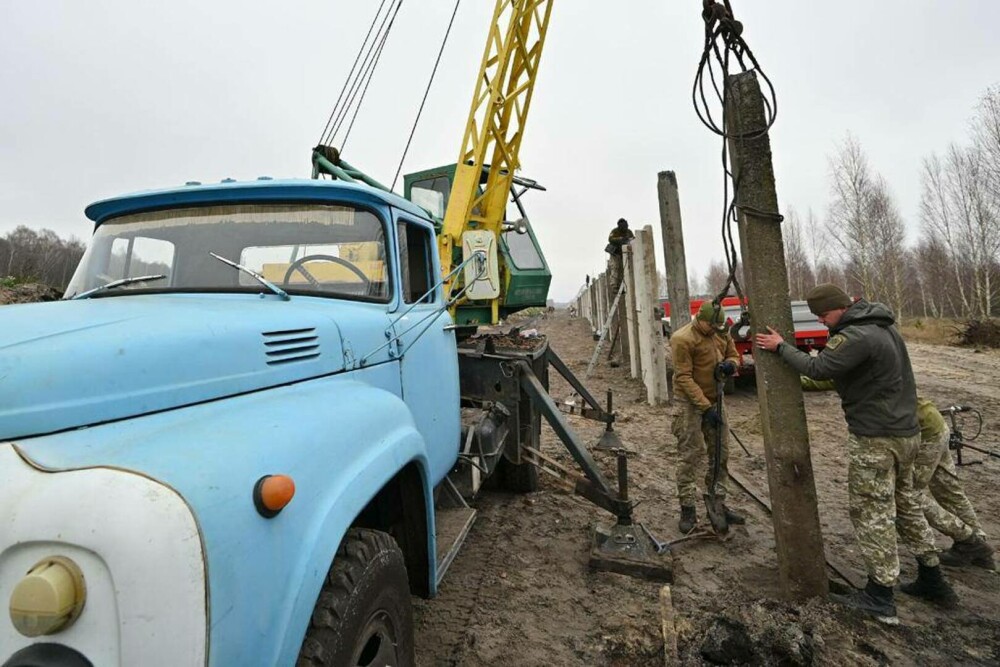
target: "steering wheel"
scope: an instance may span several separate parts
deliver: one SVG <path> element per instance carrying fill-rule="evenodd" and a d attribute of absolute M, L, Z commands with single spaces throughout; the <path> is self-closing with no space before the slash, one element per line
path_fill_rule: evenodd
<path fill-rule="evenodd" d="M 370 283 L 368 277 L 354 264 L 346 260 L 331 255 L 321 254 L 314 254 L 302 257 L 297 260 L 293 261 L 286 271 L 283 280 L 283 285 L 288 285 L 290 278 L 295 271 L 300 272 L 313 287 L 320 287 L 320 283 L 304 266 L 307 262 L 320 260 L 333 262 L 341 265 L 348 269 L 362 281 L 366 288 Z"/>

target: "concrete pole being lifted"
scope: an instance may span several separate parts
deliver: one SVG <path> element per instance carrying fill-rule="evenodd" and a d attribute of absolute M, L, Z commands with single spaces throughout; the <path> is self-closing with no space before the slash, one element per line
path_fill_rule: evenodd
<path fill-rule="evenodd" d="M 827 594 L 829 586 L 808 437 L 803 397 L 798 374 L 775 354 L 755 351 L 756 378 L 781 585 L 787 597 L 798 600 Z M 728 77 L 727 131 L 734 178 L 738 185 L 739 236 L 753 333 L 764 331 L 770 325 L 792 342 L 794 334 L 781 226 L 776 216 L 779 211 L 763 99 L 755 73 L 751 71 Z"/>
<path fill-rule="evenodd" d="M 658 174 L 658 191 L 665 270 L 670 304 L 670 329 L 672 333 L 690 321 L 688 281 L 677 180 L 674 171 L 665 171 Z"/>

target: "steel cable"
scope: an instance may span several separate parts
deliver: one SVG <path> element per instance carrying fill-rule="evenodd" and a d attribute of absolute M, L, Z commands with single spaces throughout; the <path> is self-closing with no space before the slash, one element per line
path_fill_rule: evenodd
<path fill-rule="evenodd" d="M 366 94 L 373 75 L 403 0 L 395 0 L 395 5 L 390 4 L 384 16 L 382 12 L 386 0 L 382 1 L 350 72 L 329 120 L 320 143 L 332 146 L 336 143 L 337 137 L 347 118 L 351 119 L 342 142 L 341 151 L 349 135 Z M 377 23 L 378 27 L 373 38 L 369 41 L 373 29 Z M 360 70 L 356 65 L 361 62 Z"/>
<path fill-rule="evenodd" d="M 328 131 L 335 115 L 342 101 L 345 92 L 352 77 L 373 29 L 377 20 L 383 9 L 386 0 L 381 0 L 381 3 L 361 45 L 347 77 L 328 118 L 327 122 L 322 132 L 318 143 L 321 144 L 326 140 Z"/>
<path fill-rule="evenodd" d="M 343 102 L 334 112 L 333 120 L 322 142 L 331 146 L 335 143 L 335 138 L 344 117 L 352 105 L 360 84 L 368 67 L 374 51 L 380 42 L 380 38 L 390 15 L 391 9 L 381 16 L 381 5 L 379 11 L 373 19 L 373 26 L 381 17 L 381 21 L 375 34 L 369 43 L 367 37 L 359 52 L 360 68 L 353 68 L 345 83 Z"/>
<path fill-rule="evenodd" d="M 389 190 L 394 190 L 394 189 L 403 166 L 404 161 L 409 149 L 420 119 L 437 71 L 457 13 L 461 0 L 456 0 L 453 10 L 426 88 L 407 141 L 403 151 L 395 174 Z"/>
<path fill-rule="evenodd" d="M 699 121 L 722 139 L 723 192 L 722 237 L 728 272 L 726 283 L 713 301 L 717 309 L 721 309 L 721 300 L 728 295 L 731 286 L 736 292 L 741 310 L 745 312 L 745 301 L 737 274 L 739 257 L 732 229 L 734 222 L 738 222 L 738 209 L 763 217 L 769 217 L 780 222 L 782 218 L 779 213 L 769 213 L 738 204 L 739 178 L 735 176 L 731 164 L 728 142 L 733 139 L 739 142 L 760 137 L 767 133 L 777 118 L 777 99 L 774 87 L 744 39 L 742 24 L 734 18 L 729 0 L 724 0 L 724 4 L 710 0 L 703 0 L 702 16 L 705 23 L 704 48 L 697 68 L 692 91 L 692 101 Z M 735 60 L 742 72 L 755 71 L 765 82 L 768 91 L 764 96 L 765 125 L 762 129 L 740 134 L 729 133 L 728 122 L 729 83 L 731 59 Z M 721 107 L 721 124 L 716 123 L 709 100 L 709 85 Z M 718 66 L 721 89 L 717 77 L 716 68 Z"/>

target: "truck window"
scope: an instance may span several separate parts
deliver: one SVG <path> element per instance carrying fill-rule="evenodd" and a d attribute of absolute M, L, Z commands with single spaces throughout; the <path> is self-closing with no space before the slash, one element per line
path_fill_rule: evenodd
<path fill-rule="evenodd" d="M 135 236 L 130 238 L 120 237 L 114 239 L 111 245 L 107 269 L 104 275 L 107 281 L 146 275 L 165 275 L 164 285 L 168 284 L 174 260 L 174 246 L 171 242 L 147 237 Z"/>
<path fill-rule="evenodd" d="M 416 302 L 425 295 L 434 283 L 431 260 L 431 240 L 429 230 L 416 224 L 400 221 L 397 226 L 400 248 L 400 269 L 402 280 L 402 291 L 404 302 L 409 304 Z M 434 294 L 429 294 L 422 302 L 429 303 L 434 302 Z"/>
<path fill-rule="evenodd" d="M 414 203 L 430 212 L 434 218 L 444 219 L 447 201 L 450 195 L 450 181 L 445 175 L 433 178 L 415 182 L 411 185 L 410 198 Z"/>
<path fill-rule="evenodd" d="M 260 291 L 262 286 L 245 273 L 212 258 L 212 252 L 255 271 L 291 293 L 388 302 L 389 292 L 384 222 L 373 212 L 348 205 L 305 204 L 231 204 L 144 212 L 107 220 L 98 227 L 66 292 L 67 296 L 125 277 L 148 274 L 165 274 L 169 279 L 107 292 L 108 297 L 141 291 Z"/>

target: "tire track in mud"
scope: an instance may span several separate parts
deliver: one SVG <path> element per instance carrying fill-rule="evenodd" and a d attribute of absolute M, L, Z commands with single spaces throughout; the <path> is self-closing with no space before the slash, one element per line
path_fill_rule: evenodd
<path fill-rule="evenodd" d="M 503 531 L 496 527 L 497 517 L 504 515 L 513 499 L 493 494 L 481 496 L 474 504 L 478 511 L 477 518 L 461 550 L 444 578 L 437 597 L 433 600 L 417 602 L 417 618 L 421 619 L 433 613 L 435 641 L 434 646 L 425 646 L 423 653 L 418 655 L 420 665 L 446 665 L 456 667 L 467 664 L 466 659 L 475 641 L 474 629 L 479 623 L 479 615 L 482 610 L 494 607 L 497 587 L 488 585 L 498 576 L 492 567 Z M 418 636 L 422 634 L 422 622 L 418 622 L 416 630 Z"/>

